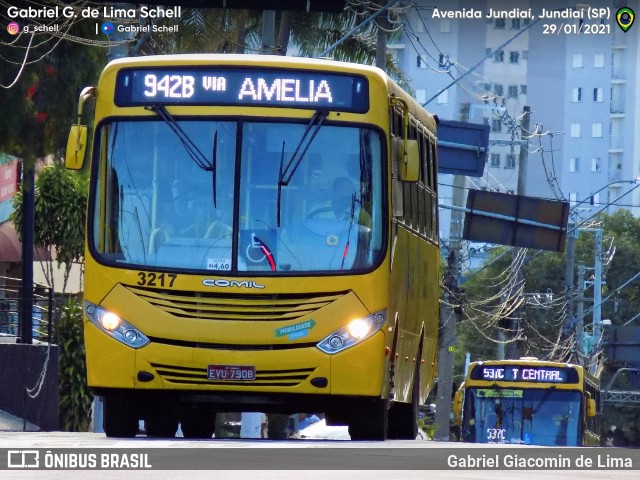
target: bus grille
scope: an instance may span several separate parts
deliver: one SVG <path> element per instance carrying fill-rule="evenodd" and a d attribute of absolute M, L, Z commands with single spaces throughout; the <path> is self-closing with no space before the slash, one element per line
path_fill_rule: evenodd
<path fill-rule="evenodd" d="M 236 295 L 182 291 L 171 291 L 147 289 L 127 286 L 130 291 L 152 305 L 176 317 L 218 320 L 251 321 L 269 321 L 292 320 L 311 314 L 338 299 L 348 292 L 313 294 L 278 294 Z"/>
<path fill-rule="evenodd" d="M 175 384 L 204 385 L 216 385 L 253 386 L 274 386 L 289 387 L 298 385 L 305 381 L 313 372 L 315 368 L 306 368 L 283 370 L 256 370 L 256 380 L 246 381 L 225 381 L 207 380 L 207 368 L 194 368 L 171 365 L 159 364 L 151 363 L 152 367 L 156 370 L 156 372 L 164 381 Z"/>

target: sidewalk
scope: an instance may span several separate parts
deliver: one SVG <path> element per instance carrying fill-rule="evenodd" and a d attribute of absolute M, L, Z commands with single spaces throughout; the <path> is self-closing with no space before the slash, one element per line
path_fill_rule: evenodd
<path fill-rule="evenodd" d="M 5 431 L 23 431 L 25 430 L 23 419 L 19 418 L 1 410 L 0 411 L 0 432 Z M 35 425 L 28 422 L 26 424 L 26 431 L 39 431 L 39 428 Z"/>

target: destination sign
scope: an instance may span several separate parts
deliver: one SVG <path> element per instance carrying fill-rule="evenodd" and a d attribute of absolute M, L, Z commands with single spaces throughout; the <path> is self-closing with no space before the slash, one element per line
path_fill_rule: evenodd
<path fill-rule="evenodd" d="M 471 379 L 500 382 L 522 382 L 545 383 L 559 383 L 570 384 L 579 382 L 579 377 L 578 373 L 575 369 L 566 367 L 530 366 L 522 365 L 504 365 L 498 366 L 480 365 L 476 365 L 471 372 Z"/>
<path fill-rule="evenodd" d="M 366 78 L 359 75 L 300 70 L 252 68 L 218 66 L 210 67 L 146 68 L 121 70 L 118 74 L 116 82 L 115 103 L 119 106 L 138 106 L 164 104 L 263 106 L 310 108 L 363 113 L 369 110 L 368 84 Z"/>

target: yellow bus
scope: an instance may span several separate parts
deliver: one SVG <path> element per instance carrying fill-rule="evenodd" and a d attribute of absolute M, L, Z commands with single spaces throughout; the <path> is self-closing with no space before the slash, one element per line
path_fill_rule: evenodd
<path fill-rule="evenodd" d="M 67 168 L 83 168 L 88 128 L 80 124 L 84 102 L 95 97 L 95 124 L 91 150 L 84 296 L 85 336 L 89 387 L 104 398 L 104 428 L 107 436 L 133 437 L 142 418 L 150 436 L 173 436 L 179 422 L 185 438 L 211 438 L 217 411 L 325 412 L 329 424 L 348 424 L 351 439 L 415 438 L 417 411 L 432 387 L 437 350 L 439 271 L 436 176 L 436 120 L 379 68 L 333 61 L 271 56 L 235 55 L 176 55 L 118 59 L 106 65 L 97 86 L 82 90 L 77 124 L 71 128 L 66 157 Z"/>
<path fill-rule="evenodd" d="M 470 363 L 464 382 L 454 396 L 454 421 L 460 428 L 461 441 L 480 443 L 512 443 L 552 446 L 566 446 L 599 445 L 599 433 L 596 405 L 600 400 L 600 381 L 581 366 L 565 363 L 542 361 L 532 357 L 524 357 L 518 360 L 496 360 Z"/>

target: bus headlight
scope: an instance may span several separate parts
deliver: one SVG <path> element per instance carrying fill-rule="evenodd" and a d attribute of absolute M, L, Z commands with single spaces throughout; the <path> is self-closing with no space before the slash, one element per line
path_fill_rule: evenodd
<path fill-rule="evenodd" d="M 132 348 L 140 348 L 146 345 L 151 341 L 140 331 L 114 313 L 109 311 L 90 302 L 84 301 L 85 313 L 89 321 L 105 333 L 120 342 Z"/>
<path fill-rule="evenodd" d="M 317 347 L 325 353 L 332 354 L 342 351 L 368 338 L 381 329 L 385 322 L 386 318 L 386 311 L 382 310 L 360 319 L 356 319 L 352 321 L 344 327 L 334 332 L 317 344 Z"/>

